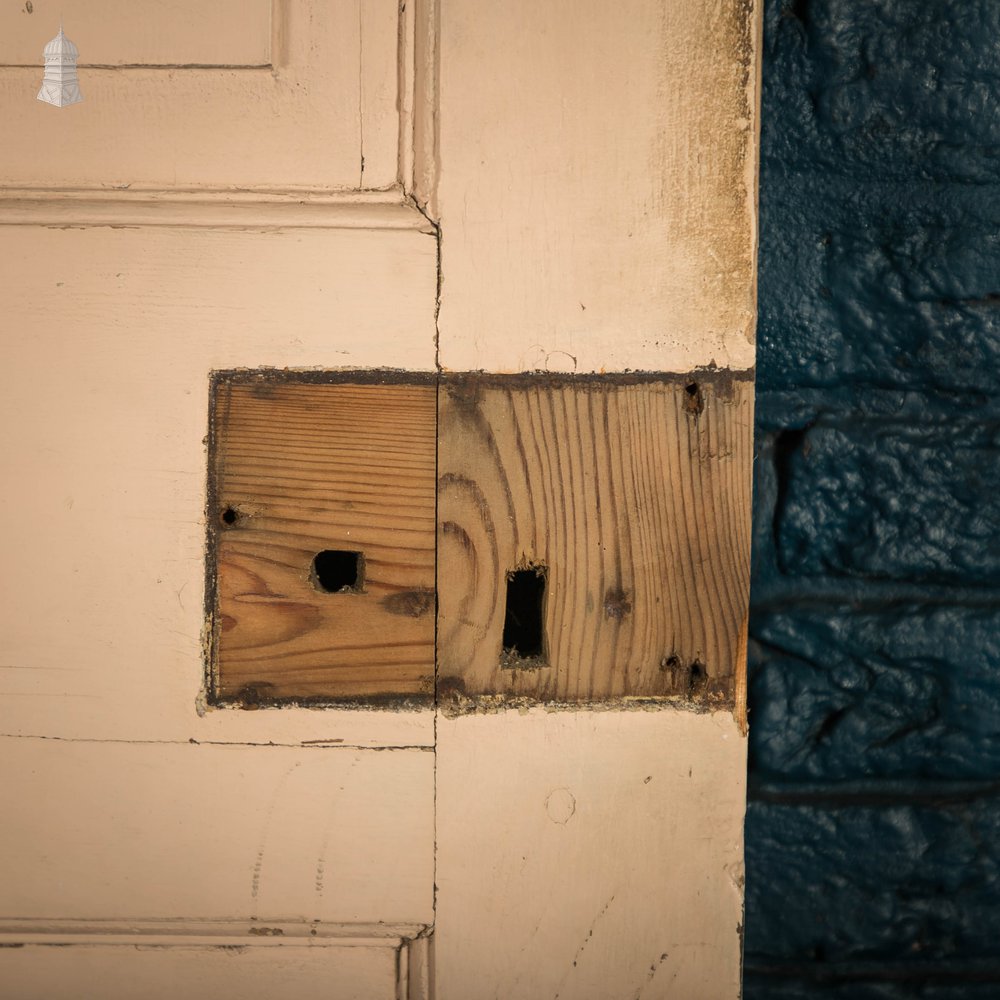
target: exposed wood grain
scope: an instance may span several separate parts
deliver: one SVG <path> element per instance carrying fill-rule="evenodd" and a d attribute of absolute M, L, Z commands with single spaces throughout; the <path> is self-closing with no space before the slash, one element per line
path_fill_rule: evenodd
<path fill-rule="evenodd" d="M 218 377 L 214 389 L 209 526 L 216 567 L 213 639 L 216 695 L 250 704 L 288 699 L 362 700 L 390 697 L 432 697 L 434 680 L 435 472 L 436 390 L 433 384 L 316 383 L 291 377 L 266 378 L 238 374 Z M 358 585 L 336 592 L 324 592 L 315 576 L 313 558 L 325 549 L 360 553 Z"/>
<path fill-rule="evenodd" d="M 493 695 L 571 702 L 636 697 L 676 697 L 712 704 L 731 704 L 749 583 L 749 532 L 752 429 L 751 382 L 730 377 L 664 381 L 507 379 L 471 376 L 445 378 L 440 397 L 439 517 L 439 685 L 444 699 Z M 543 664 L 502 652 L 507 573 L 525 567 L 542 567 L 546 576 Z"/>

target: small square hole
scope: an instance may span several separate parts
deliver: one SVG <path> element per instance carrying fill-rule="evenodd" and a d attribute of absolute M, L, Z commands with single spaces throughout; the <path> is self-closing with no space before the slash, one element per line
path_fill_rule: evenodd
<path fill-rule="evenodd" d="M 362 591 L 363 577 L 363 558 L 361 552 L 338 550 L 322 550 L 313 558 L 311 578 L 316 589 L 326 593 L 358 593 Z"/>
<path fill-rule="evenodd" d="M 544 657 L 543 612 L 546 579 L 544 566 L 518 570 L 507 574 L 506 612 L 503 633 L 503 661 L 515 666 L 518 660 L 540 660 Z"/>

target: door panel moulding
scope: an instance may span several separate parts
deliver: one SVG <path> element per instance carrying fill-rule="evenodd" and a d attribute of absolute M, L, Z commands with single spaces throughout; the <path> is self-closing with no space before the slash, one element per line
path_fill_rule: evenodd
<path fill-rule="evenodd" d="M 0 226 L 40 226 L 61 228 L 118 227 L 159 227 L 265 230 L 279 228 L 405 230 L 434 234 L 434 228 L 414 205 L 404 200 L 399 188 L 377 192 L 339 192 L 276 190 L 179 190 L 134 188 L 127 191 L 10 188 L 0 191 Z"/>
<path fill-rule="evenodd" d="M 432 927 L 415 924 L 343 924 L 281 920 L 233 921 L 150 920 L 0 921 L 0 981 L 24 998 L 123 996 L 137 993 L 150 998 L 185 996 L 198 1000 L 230 994 L 220 992 L 239 988 L 241 996 L 289 996 L 299 1000 L 321 1000 L 332 995 L 360 1000 L 431 1000 Z"/>
<path fill-rule="evenodd" d="M 165 947 L 189 947 L 193 945 L 265 947 L 307 943 L 317 947 L 343 946 L 366 947 L 384 946 L 387 942 L 398 946 L 431 933 L 429 925 L 405 923 L 351 923 L 318 921 L 294 921 L 261 917 L 253 920 L 165 920 L 156 918 L 123 920 L 93 919 L 0 919 L 0 947 L 21 944 L 70 945 L 96 942 L 105 945 L 159 945 Z"/>
<path fill-rule="evenodd" d="M 438 0 L 409 0 L 403 6 L 401 18 L 401 78 L 401 96 L 400 181 L 404 191 L 432 221 L 440 220 L 437 193 L 438 175 L 440 170 L 439 107 L 440 70 L 439 65 L 440 13 Z"/>
<path fill-rule="evenodd" d="M 433 138 L 436 126 L 436 10 L 429 0 L 376 0 L 319 10 L 315 0 L 278 0 L 270 5 L 271 39 L 249 41 L 263 53 L 248 64 L 181 63 L 156 55 L 156 42 L 144 41 L 147 61 L 102 65 L 79 63 L 89 75 L 86 100 L 75 117 L 31 117 L 22 105 L 24 86 L 39 73 L 35 66 L 0 60 L 0 109 L 8 113 L 11 148 L 32 150 L 32 160 L 10 159 L 0 182 L 0 225 L 15 225 L 399 228 L 429 229 L 423 213 L 435 175 Z M 162 145 L 126 144 L 127 132 L 144 107 L 152 117 L 148 127 Z M 339 43 L 352 41 L 353 76 L 343 62 L 316 57 L 334 35 Z M 108 149 L 131 151 L 111 160 Z M 174 155 L 190 146 L 198 156 Z M 74 158 L 65 158 L 67 147 L 78 151 Z"/>

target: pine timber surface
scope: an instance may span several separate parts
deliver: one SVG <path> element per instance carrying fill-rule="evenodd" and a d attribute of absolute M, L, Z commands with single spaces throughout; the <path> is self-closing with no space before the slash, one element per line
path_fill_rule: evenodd
<path fill-rule="evenodd" d="M 213 402 L 209 539 L 215 562 L 213 622 L 213 679 L 216 698 L 252 706 L 285 700 L 378 701 L 388 698 L 431 699 L 434 681 L 435 442 L 436 392 L 433 384 L 335 384 L 238 376 L 216 379 Z M 312 559 L 322 550 L 360 551 L 364 556 L 361 592 L 322 593 L 312 579 Z M 227 525 L 222 515 L 231 508 L 236 521 Z"/>
<path fill-rule="evenodd" d="M 494 696 L 500 701 L 519 699 L 570 703 L 637 698 L 675 698 L 719 707 L 733 704 L 748 600 L 752 433 L 752 382 L 726 375 L 660 381 L 620 378 L 526 380 L 519 377 L 446 376 L 439 395 L 439 697 L 458 706 Z M 502 649 L 507 574 L 531 566 L 545 569 L 544 650 L 540 658 L 521 660 Z"/>

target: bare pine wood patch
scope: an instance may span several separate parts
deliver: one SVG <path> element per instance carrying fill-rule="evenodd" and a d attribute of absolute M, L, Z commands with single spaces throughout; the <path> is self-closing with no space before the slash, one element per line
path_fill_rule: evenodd
<path fill-rule="evenodd" d="M 434 686 L 435 467 L 436 389 L 433 384 L 318 382 L 304 377 L 221 374 L 214 380 L 210 448 L 209 534 L 213 689 L 218 700 L 253 705 L 286 700 L 371 701 L 400 697 L 430 700 Z"/>
<path fill-rule="evenodd" d="M 445 377 L 439 396 L 439 586 L 438 665 L 440 698 L 457 702 L 486 696 L 571 703 L 629 698 L 678 698 L 707 704 L 732 705 L 743 646 L 740 639 L 748 603 L 752 433 L 752 381 L 729 377 L 651 380 L 616 378 L 544 380 L 471 375 Z"/>

